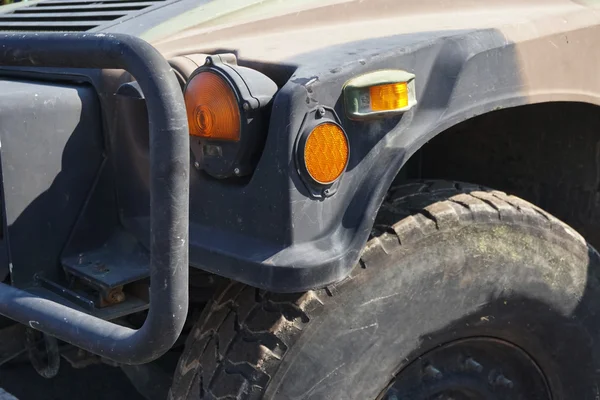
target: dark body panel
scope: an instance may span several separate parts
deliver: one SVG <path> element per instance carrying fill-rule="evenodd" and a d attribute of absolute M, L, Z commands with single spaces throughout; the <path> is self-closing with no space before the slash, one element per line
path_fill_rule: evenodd
<path fill-rule="evenodd" d="M 12 265 L 12 280 L 17 286 L 31 283 L 34 274 L 44 269 L 52 279 L 58 274 L 59 257 L 93 184 L 103 158 L 104 147 L 101 132 L 99 103 L 95 91 L 88 85 L 46 83 L 32 81 L 0 80 L 0 133 L 2 170 L 7 231 L 10 242 L 10 261 Z"/>

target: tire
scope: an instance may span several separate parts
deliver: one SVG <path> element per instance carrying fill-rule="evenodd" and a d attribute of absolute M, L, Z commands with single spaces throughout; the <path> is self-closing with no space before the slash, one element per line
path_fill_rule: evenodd
<path fill-rule="evenodd" d="M 552 216 L 519 198 L 481 187 L 445 181 L 411 183 L 391 189 L 377 217 L 373 233 L 362 254 L 359 264 L 345 281 L 325 289 L 290 295 L 268 293 L 234 282 L 228 283 L 205 309 L 188 338 L 186 348 L 178 364 L 170 394 L 170 399 L 372 399 L 387 398 L 434 399 L 439 394 L 477 392 L 478 396 L 455 398 L 532 399 L 600 399 L 598 379 L 600 370 L 599 333 L 600 298 L 598 253 L 575 231 Z"/>

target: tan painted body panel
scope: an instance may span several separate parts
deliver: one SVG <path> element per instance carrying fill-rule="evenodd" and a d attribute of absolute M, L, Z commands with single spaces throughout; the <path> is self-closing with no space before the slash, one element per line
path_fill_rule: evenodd
<path fill-rule="evenodd" d="M 527 93 L 531 103 L 546 101 L 580 101 L 600 104 L 600 10 L 595 9 L 558 16 L 549 17 L 535 24 L 506 26 L 502 31 L 507 38 L 516 45 L 519 74 L 524 85 L 523 91 Z"/>
<path fill-rule="evenodd" d="M 276 1 L 267 1 L 221 16 L 217 16 L 176 33 L 160 26 L 142 35 L 167 56 L 221 49 L 235 50 L 244 58 L 270 62 L 287 60 L 297 55 L 339 44 L 366 39 L 418 32 L 492 28 L 506 30 L 523 38 L 529 36 L 569 30 L 571 17 L 580 20 L 579 25 L 600 25 L 600 12 L 591 4 L 566 0 L 497 0 L 491 1 L 469 0 L 425 0 L 416 2 L 401 0 L 355 0 L 295 1 L 291 0 L 286 8 Z M 194 10 L 165 23 L 173 30 L 191 23 L 195 15 Z M 211 11 L 205 5 L 197 11 L 198 15 Z M 554 22 L 558 18 L 563 18 L 557 26 Z"/>
<path fill-rule="evenodd" d="M 502 32 L 508 43 L 515 43 L 520 73 L 523 86 L 520 94 L 530 96 L 532 102 L 555 100 L 585 101 L 600 104 L 600 34 L 600 1 L 590 0 L 495 0 L 491 1 L 469 0 L 424 0 L 420 1 L 388 0 L 263 1 L 237 4 L 230 12 L 213 12 L 210 7 L 223 7 L 223 3 L 218 0 L 196 10 L 199 15 L 211 14 L 200 23 L 194 22 L 194 10 L 147 32 L 143 37 L 150 41 L 167 57 L 184 54 L 224 51 L 236 52 L 240 58 L 270 63 L 293 62 L 295 57 L 332 46 L 373 38 L 380 38 L 422 32 L 447 32 L 447 36 L 460 35 L 460 30 L 493 29 Z"/>

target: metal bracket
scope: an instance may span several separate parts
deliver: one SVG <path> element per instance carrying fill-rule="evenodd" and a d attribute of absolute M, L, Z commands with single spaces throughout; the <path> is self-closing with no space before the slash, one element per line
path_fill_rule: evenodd
<path fill-rule="evenodd" d="M 150 264 L 151 288 L 149 313 L 142 327 L 136 330 L 109 322 L 5 284 L 0 284 L 0 314 L 101 356 L 125 364 L 140 364 L 154 360 L 166 352 L 178 338 L 186 319 L 188 306 L 188 223 L 189 201 L 189 145 L 187 119 L 181 88 L 167 61 L 147 42 L 129 35 L 72 33 L 0 33 L 0 66 L 74 68 L 125 69 L 135 77 L 146 97 L 150 131 L 150 215 L 151 219 Z"/>

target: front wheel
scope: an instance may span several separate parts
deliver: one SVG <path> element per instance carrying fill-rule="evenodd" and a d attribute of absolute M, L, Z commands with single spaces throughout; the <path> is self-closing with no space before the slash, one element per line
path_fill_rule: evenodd
<path fill-rule="evenodd" d="M 411 183 L 392 189 L 377 218 L 373 234 L 363 252 L 360 263 L 343 283 L 322 290 L 293 295 L 266 293 L 238 283 L 229 283 L 206 308 L 191 333 L 178 366 L 170 395 L 172 399 L 387 399 L 391 400 L 478 399 L 600 399 L 598 377 L 600 368 L 599 335 L 600 294 L 598 254 L 576 232 L 547 213 L 518 198 L 484 188 L 450 182 Z"/>

